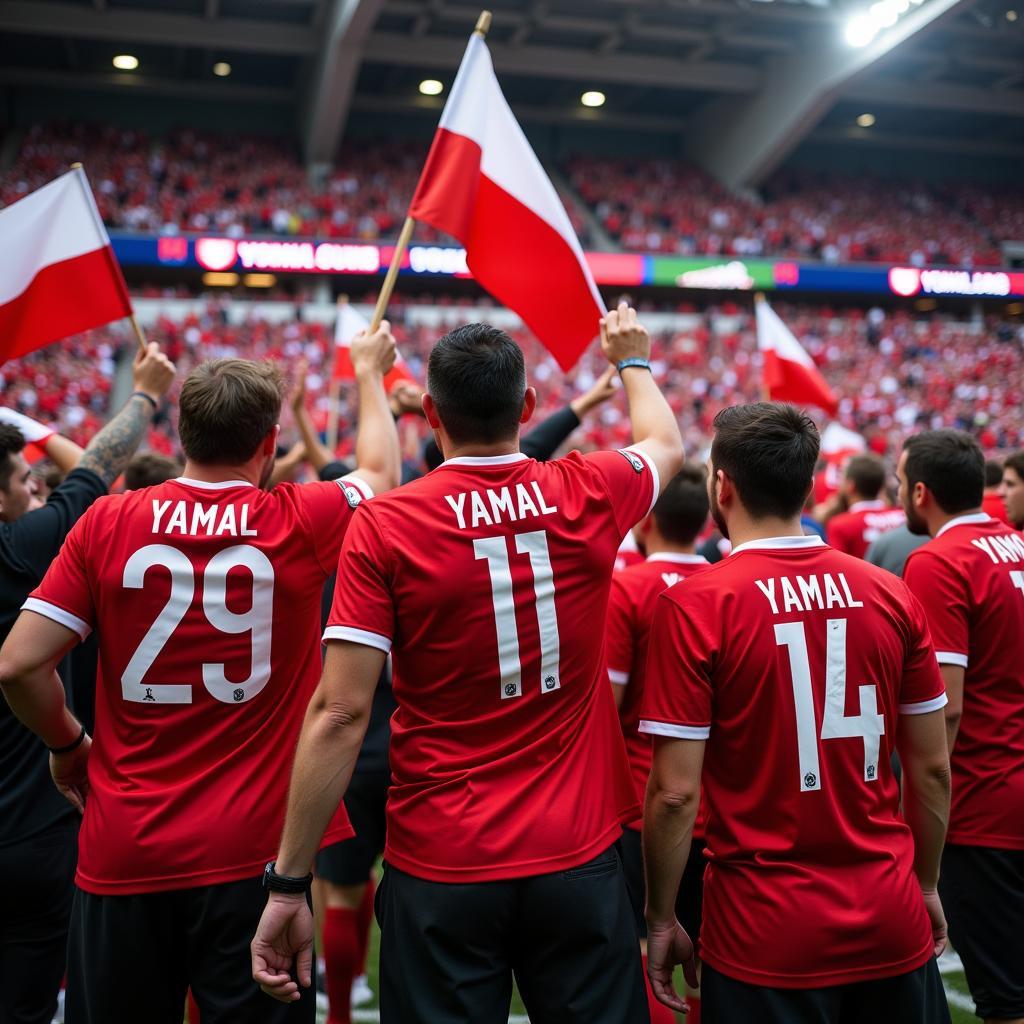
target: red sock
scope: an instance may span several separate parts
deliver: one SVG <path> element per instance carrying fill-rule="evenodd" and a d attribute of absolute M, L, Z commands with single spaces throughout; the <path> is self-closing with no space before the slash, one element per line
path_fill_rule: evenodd
<path fill-rule="evenodd" d="M 200 1020 L 200 1015 L 199 1010 L 192 993 L 191 989 L 189 989 L 187 997 L 188 1018 L 189 1024 L 199 1024 Z"/>
<path fill-rule="evenodd" d="M 363 901 L 357 913 L 358 917 L 357 921 L 359 948 L 356 976 L 365 975 L 369 940 L 369 935 L 374 913 L 374 901 L 376 889 L 376 881 L 374 876 L 371 872 L 366 888 Z"/>
<path fill-rule="evenodd" d="M 351 1000 L 351 989 L 358 962 L 359 941 L 357 932 L 358 922 L 358 911 L 328 906 L 325 911 L 323 930 L 323 951 L 325 963 L 325 980 L 329 1006 L 328 1024 L 350 1024 Z"/>
<path fill-rule="evenodd" d="M 651 1024 L 675 1024 L 675 1014 L 666 1006 L 658 1001 L 652 991 L 647 971 L 647 959 L 644 955 L 642 959 L 644 979 L 650 1015 Z"/>

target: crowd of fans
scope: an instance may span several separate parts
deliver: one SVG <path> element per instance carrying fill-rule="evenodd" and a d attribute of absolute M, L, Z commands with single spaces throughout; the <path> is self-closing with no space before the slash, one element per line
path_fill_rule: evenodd
<path fill-rule="evenodd" d="M 936 315 L 924 318 L 906 313 L 779 305 L 778 310 L 820 367 L 841 400 L 839 420 L 865 435 L 872 450 L 892 456 L 913 428 L 951 426 L 971 431 L 988 452 L 1024 448 L 1024 426 L 1018 414 L 1024 399 L 1024 327 L 993 319 L 979 328 Z M 707 445 L 714 416 L 723 407 L 761 396 L 760 362 L 750 308 L 722 304 L 686 318 L 686 329 L 655 333 L 654 368 L 681 423 L 688 451 L 699 455 Z M 279 324 L 254 317 L 239 325 L 228 322 L 227 300 L 210 300 L 200 313 L 177 319 L 162 317 L 147 332 L 177 365 L 179 383 L 199 360 L 227 356 L 269 358 L 296 371 L 302 362 L 308 366 L 307 401 L 317 429 L 325 434 L 329 427 L 332 327 L 295 318 Z M 0 402 L 53 425 L 82 443 L 106 417 L 117 351 L 135 345 L 132 336 L 115 327 L 91 332 L 3 366 Z M 525 350 L 531 381 L 539 389 L 538 419 L 560 408 L 594 383 L 604 366 L 596 345 L 567 376 L 525 329 L 513 333 Z M 583 422 L 568 444 L 586 449 L 622 445 L 630 439 L 624 404 L 619 399 L 605 405 Z M 424 381 L 426 356 L 441 330 L 414 324 L 400 304 L 390 311 L 400 352 L 418 381 Z M 150 449 L 169 455 L 176 451 L 176 390 L 172 388 L 166 408 L 155 419 L 149 438 Z M 403 417 L 404 457 L 415 462 L 427 430 L 420 417 Z M 339 452 L 348 454 L 354 389 L 342 386 L 339 407 Z M 449 307 L 451 325 L 488 317 L 487 308 L 452 301 Z M 287 448 L 298 436 L 286 414 L 282 442 Z"/>
<path fill-rule="evenodd" d="M 1024 238 L 1024 196 L 999 188 L 997 202 L 991 190 L 971 185 L 940 186 L 865 177 L 782 172 L 766 184 L 761 196 L 732 194 L 699 168 L 678 160 L 617 160 L 580 156 L 565 161 L 559 169 L 573 191 L 559 189 L 573 225 L 585 247 L 600 243 L 591 225 L 598 224 L 613 243 L 626 249 L 688 255 L 807 258 L 836 262 L 876 261 L 928 265 L 994 266 L 1003 263 L 1000 241 Z M 230 137 L 180 129 L 158 140 L 136 130 L 76 123 L 55 123 L 26 131 L 13 167 L 0 176 L 0 207 L 45 184 L 77 161 L 86 166 L 104 221 L 111 227 L 149 232 L 215 232 L 237 237 L 252 233 L 377 241 L 397 237 L 427 152 L 425 142 L 348 144 L 329 173 L 314 181 L 303 166 L 293 142 L 256 137 Z M 447 240 L 427 225 L 420 225 L 416 238 L 427 243 Z"/>

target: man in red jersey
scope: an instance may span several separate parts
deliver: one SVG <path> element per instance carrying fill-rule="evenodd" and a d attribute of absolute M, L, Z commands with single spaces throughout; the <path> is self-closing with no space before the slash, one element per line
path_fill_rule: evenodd
<path fill-rule="evenodd" d="M 1024 667 L 1024 539 L 1010 527 L 981 511 L 985 461 L 978 443 L 967 434 L 943 429 L 908 438 L 898 468 L 902 499 L 912 531 L 934 538 L 909 557 L 903 578 L 925 607 L 950 702 L 945 712 L 952 773 L 953 794 L 947 843 L 943 856 L 940 891 L 949 915 L 951 940 L 960 955 L 979 1016 L 988 1021 L 1024 1022 Z"/>
<path fill-rule="evenodd" d="M 1008 457 L 1004 462 L 1002 482 L 1000 488 L 1000 495 L 1005 507 L 1005 519 L 1012 524 L 1015 529 L 1024 531 L 1024 451 L 1019 451 Z"/>
<path fill-rule="evenodd" d="M 1004 523 L 1011 522 L 1008 518 L 1006 505 L 1003 498 L 1004 488 L 1004 463 L 997 459 L 989 459 L 984 462 L 985 484 L 981 509 L 993 518 Z"/>
<path fill-rule="evenodd" d="M 336 562 L 345 531 L 359 502 L 398 483 L 398 445 L 381 378 L 394 360 L 394 342 L 386 328 L 352 342 L 361 402 L 356 474 L 339 481 L 261 489 L 273 466 L 284 381 L 272 365 L 223 359 L 198 366 L 181 388 L 179 433 L 187 461 L 183 477 L 153 487 L 100 499 L 74 527 L 56 561 L 27 603 L 0 655 L 0 681 L 15 714 L 51 748 L 51 770 L 58 788 L 84 813 L 70 940 L 66 1012 L 69 1024 L 111 1024 L 144 1016 L 147 1021 L 180 1023 L 186 990 L 190 985 L 206 1024 L 314 1020 L 313 995 L 294 1007 L 272 1006 L 252 983 L 246 951 L 257 917 L 263 866 L 278 842 L 284 814 L 288 767 L 306 705 L 316 685 L 320 664 L 316 642 L 321 588 Z M 95 744 L 68 710 L 53 668 L 66 651 L 95 629 L 100 640 Z M 342 810 L 326 832 L 331 841 L 353 834 Z"/>
<path fill-rule="evenodd" d="M 941 711 L 946 699 L 922 609 L 899 578 L 830 548 L 817 537 L 801 535 L 800 514 L 817 459 L 820 438 L 812 422 L 791 405 L 759 403 L 725 409 L 716 418 L 709 482 L 712 516 L 734 544 L 730 557 L 662 594 L 655 612 L 640 729 L 656 738 L 644 820 L 649 972 L 657 996 L 676 1010 L 684 1005 L 671 986 L 674 963 L 692 963 L 693 945 L 675 917 L 676 892 L 688 857 L 702 786 L 708 805 L 701 981 L 704 1022 L 881 1021 L 921 1024 L 950 1020 L 935 956 L 945 946 L 945 923 L 936 888 L 949 801 L 949 770 Z M 903 799 L 889 763 L 894 745 L 903 763 Z"/>
<path fill-rule="evenodd" d="M 393 651 L 395 712 L 392 729 L 384 877 L 377 898 L 381 929 L 381 1019 L 387 1024 L 481 1023 L 507 1020 L 513 975 L 533 1021 L 623 1024 L 648 1020 L 636 931 L 615 842 L 639 810 L 604 665 L 602 638 L 614 560 L 622 537 L 651 510 L 662 486 L 681 467 L 682 445 L 675 418 L 649 372 L 649 338 L 625 303 L 601 322 L 603 350 L 622 378 L 636 439 L 632 447 L 538 463 L 519 452 L 519 428 L 536 405 L 518 346 L 500 330 L 480 323 L 458 328 L 441 339 L 430 354 L 425 412 L 446 460 L 439 468 L 358 514 L 344 547 L 329 625 L 324 673 L 299 741 L 277 871 L 298 876 L 307 871 L 325 825 L 348 783 L 384 658 Z M 297 955 L 299 982 L 308 984 L 313 931 L 308 909 L 297 899 L 273 893 L 253 943 L 254 977 L 277 999 L 298 998 L 288 971 Z"/>
<path fill-rule="evenodd" d="M 709 505 L 704 467 L 687 465 L 669 482 L 650 515 L 635 529 L 647 554 L 647 560 L 618 572 L 613 576 L 607 623 L 607 665 L 639 802 L 643 802 L 652 759 L 652 738 L 638 731 L 651 622 L 659 594 L 709 563 L 695 551 L 696 541 L 708 519 Z M 626 826 L 619 847 L 639 933 L 645 937 L 644 909 L 645 895 L 640 831 L 642 817 Z M 698 941 L 704 861 L 700 839 L 694 845 L 680 889 L 679 912 L 689 935 Z M 656 1002 L 651 1007 L 652 1019 L 672 1019 L 671 1012 Z M 646 941 L 641 938 L 641 948 L 646 958 Z"/>
<path fill-rule="evenodd" d="M 845 470 L 843 490 L 849 502 L 849 509 L 832 517 L 827 523 L 826 532 L 828 544 L 837 550 L 863 558 L 870 544 L 885 532 L 903 524 L 905 514 L 899 509 L 891 509 L 880 497 L 885 487 L 887 473 L 884 461 L 875 454 L 859 454 L 850 458 Z"/>

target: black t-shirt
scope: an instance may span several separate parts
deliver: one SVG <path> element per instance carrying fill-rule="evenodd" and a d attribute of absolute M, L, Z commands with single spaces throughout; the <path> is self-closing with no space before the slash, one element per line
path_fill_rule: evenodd
<path fill-rule="evenodd" d="M 0 524 L 0 643 L 6 640 L 25 600 L 40 582 L 71 528 L 95 500 L 105 494 L 107 489 L 102 480 L 88 469 L 73 470 L 61 485 L 55 489 L 44 507 L 26 514 L 14 522 Z M 16 720 L 6 702 L 0 701 L 0 846 L 16 843 L 39 833 L 63 820 L 77 818 L 76 812 L 55 788 L 49 773 L 48 754 L 42 742 Z M 62 671 L 65 687 L 73 694 L 66 672 Z"/>

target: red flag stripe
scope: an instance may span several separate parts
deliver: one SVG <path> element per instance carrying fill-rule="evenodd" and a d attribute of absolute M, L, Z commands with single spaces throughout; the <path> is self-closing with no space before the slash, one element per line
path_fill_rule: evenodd
<path fill-rule="evenodd" d="M 797 362 L 781 358 L 773 348 L 764 351 L 764 380 L 771 399 L 802 405 L 814 405 L 834 415 L 838 408 L 838 402 L 826 383 L 817 370 Z"/>
<path fill-rule="evenodd" d="M 120 271 L 109 245 L 96 250 L 43 267 L 35 276 L 27 289 L 10 301 L 0 306 L 0 360 L 15 358 L 68 336 L 131 314 L 131 307 Z"/>

